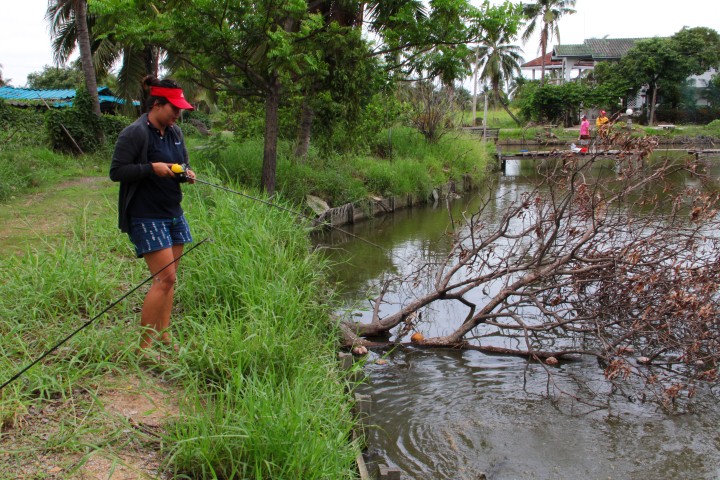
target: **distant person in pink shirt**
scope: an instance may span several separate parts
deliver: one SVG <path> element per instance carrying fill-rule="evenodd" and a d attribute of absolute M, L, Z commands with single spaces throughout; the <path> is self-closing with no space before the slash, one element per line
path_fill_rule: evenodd
<path fill-rule="evenodd" d="M 585 115 L 584 114 L 581 118 L 579 137 L 580 140 L 585 140 L 590 139 L 590 124 Z"/>

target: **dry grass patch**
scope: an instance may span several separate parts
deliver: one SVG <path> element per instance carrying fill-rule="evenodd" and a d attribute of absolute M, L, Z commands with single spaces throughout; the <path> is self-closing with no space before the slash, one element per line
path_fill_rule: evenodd
<path fill-rule="evenodd" d="M 30 478 L 35 479 L 109 479 L 116 480 L 154 478 L 167 478 L 162 471 L 162 458 L 160 454 L 161 436 L 168 421 L 179 414 L 179 407 L 182 391 L 150 375 L 142 376 L 131 375 L 124 377 L 106 377 L 101 383 L 85 389 L 76 388 L 67 397 L 47 400 L 38 400 L 27 408 L 25 413 L 17 416 L 15 422 L 0 434 L 0 479 Z"/>

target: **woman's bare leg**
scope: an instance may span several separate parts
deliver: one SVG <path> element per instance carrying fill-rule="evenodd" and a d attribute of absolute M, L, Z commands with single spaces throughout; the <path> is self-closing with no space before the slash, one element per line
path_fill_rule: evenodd
<path fill-rule="evenodd" d="M 153 278 L 152 284 L 144 300 L 141 316 L 141 325 L 144 329 L 140 343 L 140 348 L 144 349 L 150 346 L 157 334 L 161 334 L 169 327 L 174 295 L 174 287 L 176 280 L 177 263 L 173 263 Z M 158 272 L 172 262 L 175 257 L 174 253 L 177 246 L 149 253 L 143 256 L 152 275 Z"/>

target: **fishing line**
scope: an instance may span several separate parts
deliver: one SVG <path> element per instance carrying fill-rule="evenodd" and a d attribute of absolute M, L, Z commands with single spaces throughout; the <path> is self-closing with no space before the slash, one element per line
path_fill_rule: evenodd
<path fill-rule="evenodd" d="M 0 386 L 0 391 L 20 377 L 31 368 L 69 340 L 82 330 L 94 322 L 98 318 L 138 289 L 144 285 L 166 269 L 181 259 L 185 255 L 211 239 L 208 237 L 197 243 L 185 251 L 172 261 L 155 273 L 151 275 L 142 282 L 126 293 L 121 297 L 112 303 L 101 312 L 78 328 L 73 332 L 20 371 Z"/>
<path fill-rule="evenodd" d="M 184 252 L 178 257 L 154 274 L 150 276 L 107 307 L 97 315 L 78 328 L 73 332 L 20 371 L 0 386 L 0 391 L 23 375 L 27 371 L 65 343 L 82 330 L 94 322 L 94 321 L 127 297 L 185 255 L 210 239 L 206 238 Z M 173 169 L 174 173 L 179 174 L 183 180 L 189 180 L 212 187 L 247 198 L 266 205 L 277 208 L 314 222 L 316 219 L 295 210 L 231 189 L 227 187 L 196 178 L 190 179 L 184 175 L 186 167 L 178 164 L 174 164 Z M 395 257 L 393 253 L 380 245 L 324 221 L 321 225 L 327 226 L 381 250 Z"/>

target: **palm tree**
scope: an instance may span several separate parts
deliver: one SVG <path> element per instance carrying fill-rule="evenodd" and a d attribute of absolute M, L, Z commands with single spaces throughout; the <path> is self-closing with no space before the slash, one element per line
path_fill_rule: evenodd
<path fill-rule="evenodd" d="M 162 49 L 141 42 L 125 43 L 116 41 L 113 29 L 119 19 L 108 15 L 100 16 L 89 13 L 86 18 L 88 34 L 91 44 L 92 61 L 96 79 L 105 76 L 116 62 L 122 58 L 121 66 L 118 72 L 117 96 L 126 100 L 126 105 L 131 109 L 132 101 L 143 97 L 141 80 L 147 75 L 158 75 L 159 65 Z M 46 16 L 51 25 L 51 32 L 53 39 L 53 53 L 56 64 L 63 64 L 67 62 L 77 46 L 80 45 L 79 28 L 80 23 L 74 7 L 76 0 L 50 0 Z M 92 35 L 99 32 L 105 35 Z"/>
<path fill-rule="evenodd" d="M 523 14 L 529 22 L 525 30 L 522 35 L 522 39 L 525 43 L 532 35 L 541 22 L 540 38 L 541 60 L 541 86 L 544 86 L 545 66 L 545 59 L 548 43 L 554 35 L 560 43 L 559 20 L 563 15 L 577 13 L 571 7 L 575 6 L 577 0 L 535 0 L 535 3 L 523 4 Z"/>
<path fill-rule="evenodd" d="M 46 18 L 50 23 L 51 37 L 53 38 L 54 58 L 57 64 L 64 63 L 74 50 L 76 43 L 80 53 L 80 58 L 86 87 L 93 101 L 93 110 L 96 115 L 101 115 L 98 93 L 96 72 L 93 61 L 91 43 L 87 15 L 87 0 L 50 0 L 46 14 Z M 71 38 L 76 41 L 72 44 L 68 43 Z"/>
<path fill-rule="evenodd" d="M 3 67 L 1 63 L 0 66 L 0 87 L 5 86 L 6 82 L 3 78 L 2 75 L 2 69 Z"/>
<path fill-rule="evenodd" d="M 523 60 L 520 47 L 510 44 L 513 35 L 502 26 L 487 32 L 476 50 L 477 65 L 475 70 L 476 74 L 474 82 L 477 83 L 477 76 L 481 80 L 489 83 L 496 103 L 500 103 L 515 122 L 520 126 L 520 121 L 515 117 L 501 97 L 500 85 L 505 81 L 513 78 L 514 74 L 520 72 L 520 64 Z"/>

